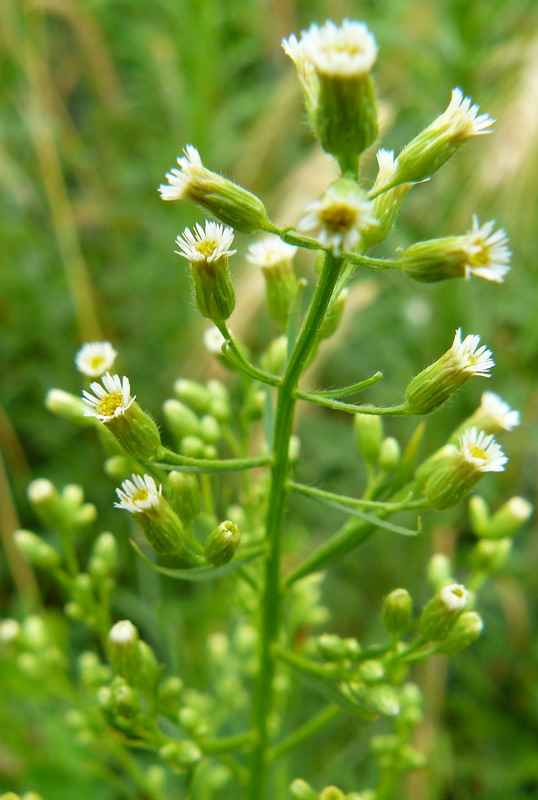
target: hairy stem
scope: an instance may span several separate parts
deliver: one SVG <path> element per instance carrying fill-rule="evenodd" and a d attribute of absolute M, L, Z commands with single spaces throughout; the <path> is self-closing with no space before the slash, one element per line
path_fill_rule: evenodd
<path fill-rule="evenodd" d="M 273 646 L 279 637 L 281 596 L 280 579 L 280 560 L 281 538 L 286 506 L 287 486 L 289 467 L 289 441 L 292 433 L 296 400 L 294 396 L 296 387 L 317 339 L 319 328 L 329 305 L 340 271 L 341 261 L 326 253 L 324 266 L 300 334 L 290 357 L 282 383 L 278 389 L 273 441 L 273 460 L 266 526 L 266 539 L 269 549 L 266 561 L 261 611 L 260 662 L 253 709 L 253 726 L 257 734 L 257 741 L 252 754 L 250 780 L 247 796 L 249 800 L 264 800 L 268 792 L 269 734 L 268 723 L 273 704 L 273 683 L 275 668 Z"/>

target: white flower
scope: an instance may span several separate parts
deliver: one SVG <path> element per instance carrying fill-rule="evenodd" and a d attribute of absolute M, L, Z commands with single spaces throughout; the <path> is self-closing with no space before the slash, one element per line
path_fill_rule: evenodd
<path fill-rule="evenodd" d="M 117 352 L 113 347 L 109 341 L 102 342 L 93 342 L 84 344 L 77 353 L 75 359 L 75 363 L 78 370 L 85 375 L 92 377 L 99 377 L 111 369 L 117 356 Z"/>
<path fill-rule="evenodd" d="M 361 240 L 361 230 L 379 224 L 372 212 L 372 206 L 363 193 L 356 187 L 343 189 L 342 186 L 332 185 L 325 193 L 322 199 L 308 205 L 305 210 L 307 213 L 298 224 L 299 229 L 306 232 L 313 232 L 322 246 L 329 248 L 337 255 L 343 250 L 353 250 Z"/>
<path fill-rule="evenodd" d="M 468 278 L 472 275 L 494 282 L 503 282 L 504 277 L 510 269 L 509 265 L 511 253 L 508 247 L 508 238 L 503 228 L 493 233 L 494 221 L 490 221 L 480 226 L 477 216 L 473 215 L 472 229 L 464 236 L 464 247 L 467 253 L 467 262 L 465 266 L 465 277 Z"/>
<path fill-rule="evenodd" d="M 124 414 L 134 401 L 136 396 L 131 397 L 130 390 L 130 383 L 127 377 L 120 378 L 117 374 L 112 376 L 108 371 L 102 378 L 102 385 L 96 382 L 91 382 L 90 388 L 94 395 L 87 391 L 83 391 L 83 401 L 87 406 L 84 411 L 85 416 L 92 416 L 104 422 Z"/>
<path fill-rule="evenodd" d="M 115 644 L 122 645 L 136 644 L 139 638 L 138 629 L 128 620 L 121 620 L 112 627 L 108 635 L 109 640 Z"/>
<path fill-rule="evenodd" d="M 486 417 L 488 421 L 491 421 L 491 427 L 510 431 L 520 424 L 520 415 L 519 411 L 511 409 L 509 405 L 493 392 L 488 391 L 483 393 L 480 406 L 477 413 L 482 417 Z"/>
<path fill-rule="evenodd" d="M 459 452 L 465 462 L 471 465 L 479 472 L 498 472 L 504 470 L 504 466 L 508 460 L 501 448 L 495 440 L 493 435 L 488 435 L 483 431 L 479 431 L 476 427 L 472 427 L 464 432 L 459 440 Z"/>
<path fill-rule="evenodd" d="M 250 246 L 246 257 L 248 262 L 260 268 L 267 267 L 271 267 L 284 261 L 292 260 L 298 248 L 282 241 L 278 236 L 270 235 L 264 237 Z"/>
<path fill-rule="evenodd" d="M 458 364 L 458 368 L 469 374 L 484 377 L 490 377 L 489 371 L 495 364 L 492 357 L 492 352 L 484 346 L 478 347 L 480 340 L 480 335 L 468 335 L 462 340 L 461 328 L 456 331 L 451 349 L 451 353 L 456 357 Z"/>
<path fill-rule="evenodd" d="M 162 493 L 162 485 L 157 486 L 153 478 L 149 475 L 142 476 L 137 474 L 132 474 L 132 480 L 128 479 L 122 482 L 122 487 L 115 490 L 121 502 L 113 504 L 118 508 L 126 510 L 131 513 L 141 513 L 150 509 L 158 507 Z"/>
<path fill-rule="evenodd" d="M 440 591 L 439 596 L 444 605 L 451 611 L 461 611 L 465 608 L 469 594 L 467 590 L 463 585 L 455 584 L 451 584 L 443 587 Z"/>
<path fill-rule="evenodd" d="M 491 125 L 496 121 L 487 114 L 478 115 L 479 107 L 469 98 L 464 96 L 460 87 L 452 90 L 450 103 L 445 111 L 432 123 L 432 127 L 439 127 L 448 129 L 452 136 L 458 139 L 467 139 L 473 136 L 491 133 Z"/>
<path fill-rule="evenodd" d="M 222 346 L 225 342 L 225 338 L 216 326 L 212 326 L 206 330 L 203 336 L 204 345 L 209 352 L 216 355 L 222 355 Z"/>
<path fill-rule="evenodd" d="M 373 188 L 374 189 L 389 183 L 393 178 L 398 166 L 398 158 L 394 158 L 394 151 L 390 151 L 383 148 L 376 152 L 376 157 L 378 164 L 378 173 Z"/>
<path fill-rule="evenodd" d="M 194 229 L 185 228 L 182 235 L 176 238 L 176 244 L 180 249 L 174 252 L 192 262 L 213 262 L 223 257 L 235 254 L 238 251 L 230 249 L 234 239 L 233 230 L 218 223 L 206 220 L 204 227 L 197 223 Z"/>
<path fill-rule="evenodd" d="M 193 145 L 186 145 L 183 151 L 185 155 L 176 159 L 180 169 L 173 168 L 166 176 L 169 184 L 161 184 L 158 189 L 162 200 L 169 201 L 182 199 L 187 196 L 192 185 L 201 178 L 204 178 L 211 174 L 204 166 L 198 151 Z"/>
<path fill-rule="evenodd" d="M 308 31 L 303 32 L 300 43 L 293 37 L 283 44 L 285 51 L 299 65 L 303 59 L 308 59 L 318 73 L 329 76 L 349 78 L 366 74 L 370 71 L 376 59 L 377 49 L 375 40 L 364 23 L 344 20 L 340 27 L 328 20 L 322 27 L 313 24 Z"/>

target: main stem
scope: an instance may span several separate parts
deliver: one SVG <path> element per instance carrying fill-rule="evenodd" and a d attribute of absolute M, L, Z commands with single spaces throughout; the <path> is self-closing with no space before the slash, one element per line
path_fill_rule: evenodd
<path fill-rule="evenodd" d="M 289 466 L 289 443 L 293 428 L 295 404 L 294 392 L 316 341 L 320 325 L 325 315 L 340 272 L 342 262 L 327 253 L 322 272 L 301 331 L 291 355 L 281 385 L 278 389 L 273 442 L 273 461 L 266 527 L 266 538 L 268 553 L 266 561 L 261 611 L 261 630 L 259 671 L 255 691 L 253 713 L 253 727 L 256 732 L 256 742 L 252 755 L 250 779 L 247 796 L 248 800 L 265 800 L 268 788 L 269 718 L 273 704 L 273 687 L 275 667 L 273 647 L 279 636 L 281 603 L 280 566 L 281 537 L 285 515 Z"/>

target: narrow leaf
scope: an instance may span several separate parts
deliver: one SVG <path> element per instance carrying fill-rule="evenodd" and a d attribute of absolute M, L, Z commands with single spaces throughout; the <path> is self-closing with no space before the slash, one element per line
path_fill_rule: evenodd
<path fill-rule="evenodd" d="M 178 569 L 163 567 L 152 562 L 141 550 L 134 540 L 130 539 L 130 543 L 137 556 L 148 566 L 153 570 L 159 573 L 178 580 L 183 580 L 193 582 L 198 582 L 212 580 L 223 576 L 239 569 L 265 552 L 265 547 L 262 545 L 244 551 L 241 558 L 237 559 L 222 567 L 216 568 L 209 565 L 200 567 Z"/>

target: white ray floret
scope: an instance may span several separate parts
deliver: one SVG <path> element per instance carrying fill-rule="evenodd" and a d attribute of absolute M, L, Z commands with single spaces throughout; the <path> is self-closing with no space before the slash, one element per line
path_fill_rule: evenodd
<path fill-rule="evenodd" d="M 169 201 L 182 199 L 187 196 L 193 183 L 211 174 L 203 164 L 198 151 L 193 145 L 186 145 L 183 151 L 184 155 L 177 158 L 177 163 L 181 169 L 173 168 L 166 175 L 169 184 L 161 184 L 158 189 L 162 200 Z"/>
<path fill-rule="evenodd" d="M 462 340 L 461 328 L 456 331 L 451 350 L 453 354 L 457 359 L 459 368 L 472 375 L 486 377 L 490 377 L 489 371 L 495 364 L 492 356 L 492 352 L 484 345 L 479 347 L 480 339 L 480 335 L 468 335 Z"/>
<path fill-rule="evenodd" d="M 121 488 L 117 488 L 116 492 L 120 501 L 115 503 L 115 507 L 126 510 L 131 513 L 141 513 L 150 509 L 158 507 L 162 493 L 162 485 L 157 486 L 154 479 L 149 475 L 142 476 L 137 474 L 133 474 L 131 479 L 127 479 L 122 482 Z"/>
<path fill-rule="evenodd" d="M 248 262 L 260 268 L 273 266 L 282 262 L 292 260 L 298 248 L 282 241 L 279 237 L 273 235 L 269 235 L 264 237 L 250 246 L 246 257 Z"/>
<path fill-rule="evenodd" d="M 203 339 L 206 349 L 211 353 L 217 355 L 222 355 L 222 346 L 226 340 L 223 335 L 216 326 L 214 326 L 209 328 L 204 332 Z"/>
<path fill-rule="evenodd" d="M 117 356 L 117 352 L 109 341 L 93 342 L 84 344 L 77 353 L 75 359 L 75 364 L 77 368 L 81 373 L 90 377 L 99 377 L 111 369 Z"/>
<path fill-rule="evenodd" d="M 216 222 L 206 221 L 204 227 L 197 223 L 194 229 L 186 228 L 181 235 L 176 238 L 176 244 L 179 249 L 174 252 L 192 262 L 213 262 L 223 257 L 235 254 L 238 251 L 230 249 L 234 239 L 234 233 L 232 229 Z"/>
<path fill-rule="evenodd" d="M 468 598 L 468 591 L 463 585 L 457 584 L 451 584 L 443 587 L 440 591 L 440 599 L 447 608 L 452 611 L 461 611 L 465 608 Z"/>
<path fill-rule="evenodd" d="M 360 191 L 351 191 L 343 192 L 341 188 L 332 186 L 325 193 L 322 199 L 308 205 L 305 210 L 307 212 L 297 225 L 300 230 L 313 233 L 323 246 L 329 248 L 337 255 L 344 250 L 352 250 L 360 242 L 362 230 L 379 224 L 372 211 L 372 205 Z"/>
<path fill-rule="evenodd" d="M 471 98 L 465 96 L 460 88 L 457 87 L 452 90 L 450 103 L 444 112 L 435 121 L 433 125 L 447 126 L 453 135 L 459 138 L 466 139 L 478 135 L 482 135 L 491 133 L 491 127 L 495 121 L 486 114 L 478 114 L 479 110 L 479 106 L 472 103 Z"/>
<path fill-rule="evenodd" d="M 287 43 L 284 49 L 294 61 L 306 57 L 312 64 L 318 73 L 329 76 L 349 78 L 366 74 L 370 71 L 375 61 L 377 53 L 376 41 L 364 23 L 344 20 L 340 27 L 330 20 L 321 27 L 314 24 L 306 31 L 302 33 L 302 37 L 300 42 Z"/>
<path fill-rule="evenodd" d="M 495 221 L 489 221 L 480 226 L 477 216 L 473 215 L 472 229 L 467 234 L 465 238 L 465 246 L 468 256 L 468 260 L 465 266 L 465 277 L 468 278 L 472 275 L 494 282 L 503 282 L 505 274 L 510 270 L 510 262 L 511 252 L 508 246 L 508 238 L 504 230 L 500 229 L 494 232 Z"/>
<path fill-rule="evenodd" d="M 85 416 L 92 416 L 104 422 L 124 414 L 134 401 L 136 396 L 131 396 L 129 379 L 125 376 L 111 375 L 108 371 L 101 379 L 102 385 L 97 382 L 92 382 L 90 388 L 93 394 L 88 391 L 83 391 L 83 401 L 86 405 L 84 412 Z"/>
<path fill-rule="evenodd" d="M 465 431 L 459 439 L 459 453 L 467 463 L 471 465 L 479 472 L 496 472 L 503 471 L 508 459 L 504 454 L 501 448 L 492 435 L 488 435 L 483 431 L 479 431 L 475 426 Z"/>
<path fill-rule="evenodd" d="M 520 415 L 519 411 L 511 409 L 508 403 L 504 401 L 495 392 L 487 391 L 482 394 L 479 412 L 493 422 L 495 426 L 501 429 L 509 431 L 520 425 Z"/>

